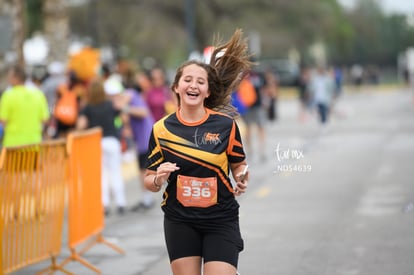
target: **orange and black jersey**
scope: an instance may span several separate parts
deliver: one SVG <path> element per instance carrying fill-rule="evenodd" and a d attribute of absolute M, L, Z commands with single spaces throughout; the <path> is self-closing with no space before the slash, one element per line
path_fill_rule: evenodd
<path fill-rule="evenodd" d="M 233 188 L 229 176 L 230 170 L 229 163 L 237 163 L 243 161 L 245 157 L 239 130 L 234 120 L 227 115 L 206 109 L 206 114 L 203 119 L 195 123 L 184 122 L 177 111 L 154 124 L 153 129 L 149 143 L 148 156 L 146 167 L 155 171 L 162 162 L 175 162 L 180 169 L 170 174 L 167 187 L 163 195 L 164 200 L 161 207 L 168 218 L 183 220 L 228 219 L 237 218 L 239 205 L 233 194 Z M 216 177 L 217 186 L 217 196 L 215 204 L 206 208 L 184 206 L 177 198 L 177 179 L 179 175 L 187 177 L 208 178 Z"/>

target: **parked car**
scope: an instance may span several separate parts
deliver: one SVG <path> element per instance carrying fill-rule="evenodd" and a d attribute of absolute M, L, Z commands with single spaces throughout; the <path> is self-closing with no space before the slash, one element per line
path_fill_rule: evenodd
<path fill-rule="evenodd" d="M 287 59 L 265 59 L 263 60 L 259 60 L 256 69 L 262 73 L 269 69 L 274 72 L 277 76 L 279 80 L 279 86 L 292 86 L 296 85 L 300 75 L 300 70 L 299 65 Z"/>

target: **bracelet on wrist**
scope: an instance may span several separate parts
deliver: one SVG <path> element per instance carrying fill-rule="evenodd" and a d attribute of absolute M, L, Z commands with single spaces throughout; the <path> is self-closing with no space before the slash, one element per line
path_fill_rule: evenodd
<path fill-rule="evenodd" d="M 158 189 L 162 188 L 161 187 L 161 185 L 158 185 L 156 181 L 157 180 L 157 176 L 155 175 L 153 182 L 154 186 Z"/>

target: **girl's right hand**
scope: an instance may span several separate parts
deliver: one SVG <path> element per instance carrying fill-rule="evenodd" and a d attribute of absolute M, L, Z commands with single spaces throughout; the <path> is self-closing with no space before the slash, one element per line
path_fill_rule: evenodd
<path fill-rule="evenodd" d="M 167 162 L 163 162 L 157 169 L 156 174 L 157 182 L 160 183 L 164 183 L 169 177 L 171 173 L 180 169 L 181 168 L 177 166 L 176 163 Z"/>

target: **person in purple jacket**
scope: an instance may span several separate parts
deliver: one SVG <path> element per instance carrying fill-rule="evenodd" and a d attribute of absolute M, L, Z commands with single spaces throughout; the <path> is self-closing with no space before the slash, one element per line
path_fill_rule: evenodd
<path fill-rule="evenodd" d="M 129 104 L 123 108 L 123 112 L 129 115 L 129 122 L 137 152 L 137 159 L 139 171 L 139 176 L 142 196 L 139 202 L 131 208 L 131 211 L 145 210 L 151 208 L 154 204 L 154 200 L 153 193 L 149 191 L 144 187 L 143 182 L 145 171 L 145 164 L 147 156 L 148 144 L 154 122 L 154 120 L 150 110 L 140 91 L 136 89 L 128 89 L 124 92 L 129 99 Z"/>
<path fill-rule="evenodd" d="M 169 104 L 173 104 L 172 92 L 170 90 L 167 83 L 164 71 L 160 67 L 156 67 L 151 70 L 150 75 L 152 86 L 149 90 L 145 95 L 145 99 L 155 121 L 159 120 L 168 114 L 168 108 Z"/>

